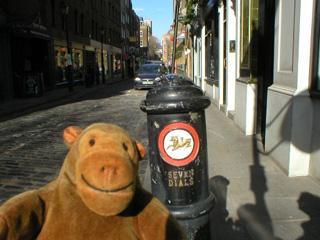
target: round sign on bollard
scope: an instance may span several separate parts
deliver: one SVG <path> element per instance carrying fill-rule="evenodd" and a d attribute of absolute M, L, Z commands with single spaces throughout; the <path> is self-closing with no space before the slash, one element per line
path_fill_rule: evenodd
<path fill-rule="evenodd" d="M 181 224 L 190 239 L 210 239 L 210 213 L 215 203 L 215 199 L 208 186 L 208 168 L 207 145 L 205 114 L 204 110 L 210 105 L 210 99 L 204 95 L 202 90 L 193 84 L 191 80 L 180 75 L 172 74 L 165 77 L 156 83 L 155 87 L 148 92 L 145 100 L 141 102 L 140 109 L 147 113 L 149 148 L 151 179 L 151 186 L 153 195 L 163 202 Z"/>
<path fill-rule="evenodd" d="M 184 166 L 188 164 L 194 160 L 198 154 L 200 142 L 198 134 L 196 130 L 190 125 L 186 123 L 179 122 L 173 123 L 166 126 L 160 133 L 158 141 L 159 150 L 163 160 L 170 164 L 174 166 Z"/>

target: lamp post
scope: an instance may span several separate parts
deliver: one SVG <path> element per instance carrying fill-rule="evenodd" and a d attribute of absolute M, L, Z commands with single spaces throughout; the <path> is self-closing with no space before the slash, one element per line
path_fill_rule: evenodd
<path fill-rule="evenodd" d="M 101 40 L 101 58 L 102 74 L 102 82 L 104 85 L 105 81 L 105 69 L 104 64 L 103 49 L 103 37 L 105 33 L 105 29 L 102 27 L 100 28 Z"/>
<path fill-rule="evenodd" d="M 63 16 L 64 21 L 66 29 L 66 33 L 67 51 L 67 76 L 69 91 L 72 92 L 73 90 L 73 71 L 72 54 L 72 50 L 70 47 L 68 36 L 68 23 L 67 19 L 68 13 L 68 5 L 63 1 L 61 1 L 60 4 L 60 10 Z"/>
<path fill-rule="evenodd" d="M 125 48 L 124 50 L 125 45 L 125 41 L 122 39 L 120 40 L 121 48 L 121 75 L 123 80 L 124 78 L 124 58 Z"/>

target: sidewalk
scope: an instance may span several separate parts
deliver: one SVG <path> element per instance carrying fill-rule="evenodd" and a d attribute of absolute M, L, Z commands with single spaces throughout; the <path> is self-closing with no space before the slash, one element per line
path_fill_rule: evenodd
<path fill-rule="evenodd" d="M 52 104 L 53 102 L 57 102 L 62 101 L 67 98 L 72 99 L 76 99 L 80 97 L 89 92 L 94 91 L 107 85 L 115 84 L 124 81 L 128 80 L 129 78 L 119 79 L 108 80 L 107 84 L 103 84 L 95 85 L 89 88 L 79 85 L 74 85 L 74 92 L 69 92 L 68 87 L 60 88 L 46 91 L 43 96 L 37 97 L 30 97 L 26 98 L 14 99 L 5 100 L 4 102 L 0 102 L 0 121 L 4 121 L 16 117 L 20 116 L 21 112 L 31 112 L 37 110 L 37 108 Z"/>
<path fill-rule="evenodd" d="M 211 213 L 211 225 L 212 239 L 240 240 L 245 239 L 282 239 L 286 240 L 311 239 L 320 239 L 320 185 L 308 177 L 301 177 L 289 178 L 278 168 L 270 158 L 263 153 L 263 148 L 259 137 L 245 136 L 235 125 L 232 120 L 226 117 L 215 105 L 211 105 L 206 111 L 207 136 L 208 140 L 209 185 L 211 191 L 216 195 L 217 203 Z M 75 99 L 89 92 L 106 86 L 101 84 L 90 88 L 86 88 L 82 86 L 74 86 L 74 92 L 69 93 L 67 88 L 45 92 L 44 97 L 11 100 L 0 104 L 0 121 L 5 117 L 15 116 L 20 110 L 33 109 L 38 106 L 70 97 Z M 150 191 L 150 170 L 148 167 L 143 184 Z"/>
<path fill-rule="evenodd" d="M 215 105 L 211 105 L 206 111 L 207 136 L 208 140 L 209 184 L 210 189 L 215 195 L 217 202 L 211 214 L 211 239 L 236 240 L 250 239 L 254 240 L 281 239 L 288 240 L 309 239 L 320 240 L 320 188 L 318 184 L 308 177 L 301 177 L 289 178 L 274 163 L 270 158 L 263 153 L 263 148 L 260 138 L 253 136 L 245 136 L 235 125 L 232 120 L 226 117 Z M 150 168 L 148 167 L 143 186 L 151 192 Z"/>
<path fill-rule="evenodd" d="M 264 152 L 262 144 L 259 138 L 254 136 L 245 136 L 235 125 L 232 120 L 226 117 L 213 103 L 206 111 L 206 117 L 208 141 L 210 188 L 217 198 L 217 204 L 212 214 L 212 230 L 214 239 L 241 239 L 237 227 L 237 222 L 244 223 L 251 239 L 298 239 L 303 236 L 303 239 L 320 239 L 320 185 L 308 177 L 300 177 L 290 178 L 285 175 Z M 224 233 L 228 232 L 228 238 Z"/>

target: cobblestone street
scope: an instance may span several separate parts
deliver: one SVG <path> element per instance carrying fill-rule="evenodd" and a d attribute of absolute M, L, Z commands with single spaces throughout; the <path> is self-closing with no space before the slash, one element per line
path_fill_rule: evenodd
<path fill-rule="evenodd" d="M 19 193 L 41 187 L 45 185 L 56 178 L 68 150 L 67 146 L 63 143 L 62 133 L 65 128 L 72 125 L 84 128 L 92 123 L 101 122 L 116 124 L 124 128 L 136 140 L 141 141 L 146 148 L 147 146 L 146 114 L 141 111 L 139 106 L 141 101 L 145 98 L 147 91 L 136 91 L 131 88 L 131 81 L 126 81 L 118 84 L 102 86 L 76 99 L 69 100 L 69 103 L 45 110 L 38 111 L 33 113 L 0 123 L 1 138 L 0 143 L 0 206 L 9 198 Z M 140 164 L 140 173 L 141 179 L 143 179 L 147 164 L 148 154 Z"/>

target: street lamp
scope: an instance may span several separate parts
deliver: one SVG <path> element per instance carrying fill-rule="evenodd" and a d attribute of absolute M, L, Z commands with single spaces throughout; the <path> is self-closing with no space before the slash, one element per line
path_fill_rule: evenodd
<path fill-rule="evenodd" d="M 102 73 L 102 82 L 104 85 L 105 81 L 105 71 L 104 64 L 103 49 L 103 37 L 105 33 L 105 29 L 102 27 L 100 28 L 101 40 L 101 57 Z"/>
<path fill-rule="evenodd" d="M 72 50 L 69 45 L 68 32 L 68 23 L 67 19 L 68 13 L 69 8 L 64 1 L 61 1 L 59 6 L 61 13 L 62 13 L 66 29 L 66 33 L 67 51 L 67 75 L 66 75 L 68 82 L 69 91 L 72 92 L 73 90 L 73 71 L 72 54 Z"/>

